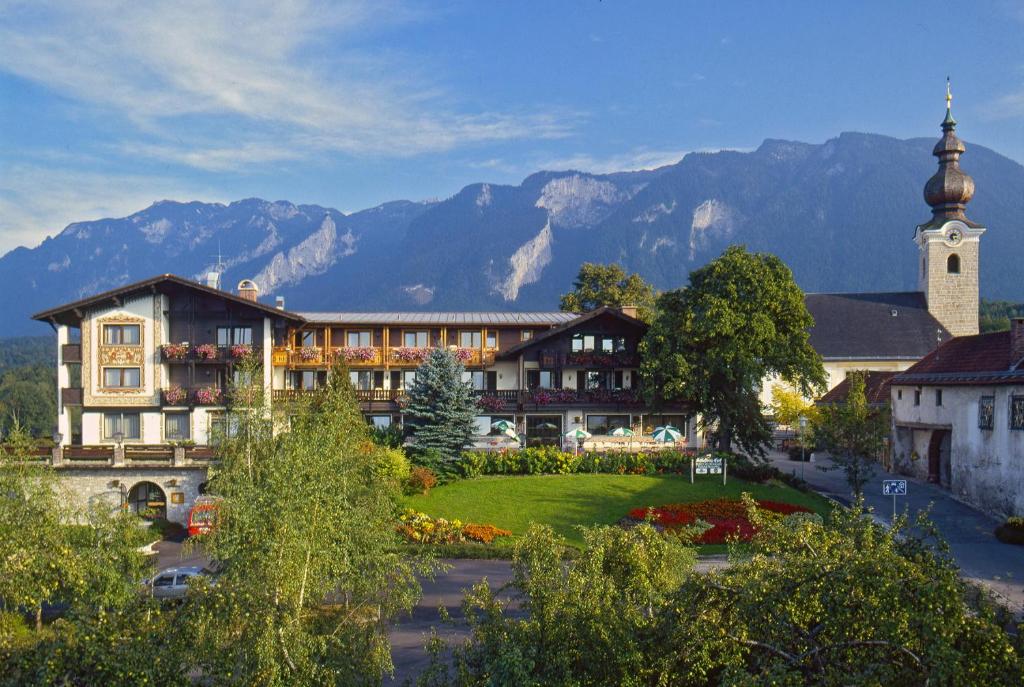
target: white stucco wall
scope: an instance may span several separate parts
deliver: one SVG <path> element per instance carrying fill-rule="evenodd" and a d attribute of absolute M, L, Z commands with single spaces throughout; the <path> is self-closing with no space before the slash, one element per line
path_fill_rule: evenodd
<path fill-rule="evenodd" d="M 102 503 L 114 510 L 120 506 L 122 493 L 127 494 L 136 483 L 147 481 L 155 484 L 163 490 L 167 498 L 167 516 L 170 521 L 186 525 L 189 511 L 199 493 L 199 485 L 207 480 L 207 468 L 174 469 L 170 468 L 106 468 L 63 468 L 59 470 L 61 488 L 66 490 L 68 496 L 80 505 L 86 507 L 94 503 Z M 183 504 L 172 504 L 172 495 L 178 492 L 183 493 Z M 124 486 L 123 493 L 120 486 L 112 485 L 116 481 Z M 172 479 L 176 486 L 167 486 Z"/>

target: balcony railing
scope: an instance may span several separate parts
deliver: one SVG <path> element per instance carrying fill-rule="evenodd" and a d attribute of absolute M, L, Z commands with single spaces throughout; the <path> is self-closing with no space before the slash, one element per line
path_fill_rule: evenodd
<path fill-rule="evenodd" d="M 610 368 L 635 367 L 640 364 L 638 354 L 625 351 L 614 352 L 586 351 L 568 352 L 559 350 L 543 349 L 538 352 L 538 360 L 541 367 L 548 368 L 575 367 L 598 368 Z"/>
<path fill-rule="evenodd" d="M 194 405 L 207 406 L 225 405 L 228 394 L 228 390 L 209 385 L 189 388 L 174 386 L 168 389 L 161 390 L 161 399 L 164 406 L 190 406 Z"/>
<path fill-rule="evenodd" d="M 359 402 L 379 402 L 396 401 L 405 395 L 405 391 L 400 389 L 357 389 L 354 394 Z M 324 389 L 288 389 L 284 390 L 273 390 L 272 395 L 272 402 L 287 402 L 315 396 L 322 393 Z"/>
<path fill-rule="evenodd" d="M 165 363 L 174 364 L 183 364 L 192 362 L 203 363 L 216 363 L 239 362 L 246 358 L 252 358 L 258 361 L 262 361 L 263 354 L 261 346 L 248 346 L 244 348 L 236 346 L 216 346 L 212 344 L 204 344 L 187 346 L 182 350 L 180 343 L 160 346 L 160 360 Z"/>
<path fill-rule="evenodd" d="M 82 349 L 81 344 L 63 344 L 61 348 L 61 358 L 64 363 L 82 363 Z"/>
<path fill-rule="evenodd" d="M 335 347 L 326 352 L 324 348 L 308 346 L 295 349 L 284 347 L 275 347 L 272 358 L 273 366 L 306 367 L 322 367 L 339 361 L 350 367 L 380 367 L 386 364 L 390 367 L 417 367 L 423 363 L 435 347 L 381 347 L 377 346 L 355 347 Z M 456 348 L 456 354 L 465 366 L 493 365 L 497 348 Z"/>

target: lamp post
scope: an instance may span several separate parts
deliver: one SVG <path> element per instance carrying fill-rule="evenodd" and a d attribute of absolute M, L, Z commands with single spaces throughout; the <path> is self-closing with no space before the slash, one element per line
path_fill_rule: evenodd
<path fill-rule="evenodd" d="M 806 463 L 804 437 L 807 424 L 807 419 L 803 414 L 799 418 L 801 452 L 801 480 L 804 481 L 805 461 Z"/>

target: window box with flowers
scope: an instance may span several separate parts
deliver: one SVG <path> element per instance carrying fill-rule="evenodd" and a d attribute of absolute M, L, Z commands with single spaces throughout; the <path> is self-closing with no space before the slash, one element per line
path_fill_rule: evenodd
<path fill-rule="evenodd" d="M 216 346 L 210 343 L 195 345 L 194 352 L 199 359 L 206 360 L 215 360 L 218 356 L 218 351 Z"/>
<path fill-rule="evenodd" d="M 181 405 L 187 399 L 187 392 L 179 385 L 174 384 L 163 391 L 164 400 L 165 404 L 173 406 Z"/>
<path fill-rule="evenodd" d="M 464 364 L 472 360 L 474 356 L 474 349 L 460 347 L 455 350 L 454 353 L 455 358 L 460 362 Z"/>
<path fill-rule="evenodd" d="M 222 399 L 222 394 L 220 390 L 214 387 L 204 387 L 194 391 L 194 399 L 197 405 L 217 405 L 221 403 Z"/>
<path fill-rule="evenodd" d="M 336 357 L 348 363 L 365 363 L 374 361 L 377 356 L 377 349 L 371 346 L 347 346 L 335 350 Z"/>
<path fill-rule="evenodd" d="M 503 410 L 505 406 L 504 400 L 495 396 L 489 395 L 483 395 L 477 399 L 478 406 L 484 411 L 495 412 Z"/>
<path fill-rule="evenodd" d="M 234 344 L 229 348 L 232 358 L 237 359 L 247 359 L 252 355 L 253 349 L 251 345 L 247 344 Z"/>
<path fill-rule="evenodd" d="M 321 348 L 314 346 L 302 346 L 299 350 L 299 357 L 302 362 L 317 362 L 320 360 L 321 352 Z"/>
<path fill-rule="evenodd" d="M 430 352 L 430 348 L 406 347 L 399 347 L 393 350 L 393 354 L 395 359 L 400 362 L 421 363 L 425 361 Z"/>
<path fill-rule="evenodd" d="M 168 343 L 161 346 L 162 355 L 165 360 L 183 360 L 187 357 L 189 350 L 189 345 L 186 343 Z"/>

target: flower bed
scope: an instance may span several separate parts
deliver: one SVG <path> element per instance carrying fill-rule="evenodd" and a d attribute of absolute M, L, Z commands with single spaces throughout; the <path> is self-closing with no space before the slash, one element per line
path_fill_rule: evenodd
<path fill-rule="evenodd" d="M 630 511 L 628 517 L 632 520 L 641 522 L 649 519 L 667 529 L 678 529 L 703 523 L 708 526 L 694 542 L 700 544 L 722 544 L 735 537 L 742 541 L 749 541 L 758 529 L 750 522 L 744 503 L 738 499 L 720 498 L 690 503 L 670 504 L 655 507 L 637 508 Z M 798 505 L 766 500 L 757 500 L 756 505 L 762 510 L 783 515 L 813 512 L 809 509 Z"/>
<path fill-rule="evenodd" d="M 469 541 L 490 544 L 498 537 L 512 535 L 510 531 L 501 529 L 489 524 L 464 523 L 456 519 L 432 518 L 427 514 L 408 509 L 399 517 L 398 530 L 408 541 L 423 544 L 451 544 Z"/>
<path fill-rule="evenodd" d="M 161 348 L 164 358 L 168 360 L 183 360 L 188 356 L 189 347 L 187 343 L 170 343 L 161 345 Z"/>

